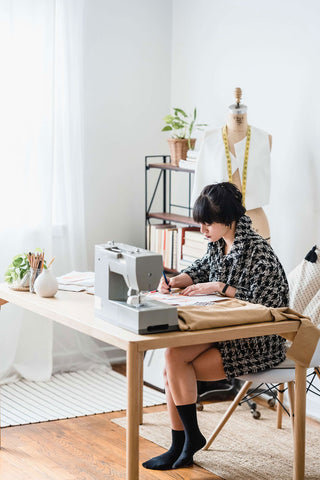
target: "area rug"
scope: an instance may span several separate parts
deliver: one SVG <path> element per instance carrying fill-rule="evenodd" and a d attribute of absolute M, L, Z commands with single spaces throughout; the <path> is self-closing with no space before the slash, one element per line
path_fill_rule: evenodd
<path fill-rule="evenodd" d="M 1 415 L 1 427 L 11 426 L 42 422 L 123 410 L 127 408 L 127 390 L 126 377 L 108 368 L 98 367 L 90 370 L 65 373 L 53 375 L 49 381 L 41 381 L 37 382 L 23 380 L 13 383 L 0 386 Z M 162 393 L 148 387 L 144 386 L 143 394 L 144 406 L 151 406 L 165 403 L 165 397 Z"/>
<path fill-rule="evenodd" d="M 293 441 L 290 420 L 285 414 L 283 420 L 284 428 L 280 430 L 276 429 L 276 412 L 260 406 L 261 418 L 257 420 L 253 419 L 247 406 L 243 405 L 237 409 L 208 450 L 197 452 L 194 458 L 196 464 L 226 480 L 269 480 L 273 479 L 292 480 L 293 464 Z M 170 444 L 170 430 L 167 412 L 144 414 L 144 423 L 140 428 L 140 435 L 145 438 L 163 447 L 168 448 Z M 320 480 L 320 458 L 318 453 L 320 445 L 320 425 L 307 423 L 306 460 L 306 480 Z M 228 407 L 229 402 L 218 403 L 205 405 L 203 411 L 198 413 L 199 422 L 202 433 L 208 438 Z M 125 428 L 126 418 L 112 420 Z M 159 455 L 164 451 L 159 448 Z"/>

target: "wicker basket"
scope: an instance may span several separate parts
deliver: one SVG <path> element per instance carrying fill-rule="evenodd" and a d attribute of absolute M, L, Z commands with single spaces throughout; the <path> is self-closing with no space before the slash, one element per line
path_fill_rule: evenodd
<path fill-rule="evenodd" d="M 10 289 L 16 291 L 22 291 L 26 292 L 29 291 L 29 286 L 27 287 L 23 287 L 15 286 L 17 287 L 11 286 L 9 286 Z"/>
<path fill-rule="evenodd" d="M 181 159 L 186 160 L 187 156 L 187 152 L 189 149 L 189 144 L 188 139 L 169 138 L 168 140 L 171 160 L 171 164 L 176 165 L 174 166 L 179 166 L 179 162 Z M 192 149 L 193 149 L 195 145 L 196 139 L 190 139 L 190 144 Z"/>

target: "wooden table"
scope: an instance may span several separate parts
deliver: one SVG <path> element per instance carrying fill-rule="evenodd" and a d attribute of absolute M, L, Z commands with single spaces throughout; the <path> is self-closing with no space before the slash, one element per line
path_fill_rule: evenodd
<path fill-rule="evenodd" d="M 55 298 L 43 298 L 28 292 L 16 292 L 10 289 L 4 284 L 0 284 L 0 305 L 11 303 L 36 313 L 126 351 L 127 361 L 127 395 L 128 403 L 127 410 L 126 455 L 126 480 L 139 480 L 139 426 L 142 422 L 142 410 L 143 362 L 144 352 L 148 350 L 176 346 L 182 346 L 272 334 L 282 334 L 290 332 L 296 332 L 299 327 L 299 321 L 287 321 L 276 323 L 272 322 L 189 332 L 175 332 L 147 335 L 138 335 L 108 323 L 94 316 L 94 297 L 85 293 L 79 293 L 59 291 Z M 296 364 L 294 451 L 294 463 L 293 480 L 304 480 L 305 452 L 305 419 L 306 397 L 306 369 Z"/>

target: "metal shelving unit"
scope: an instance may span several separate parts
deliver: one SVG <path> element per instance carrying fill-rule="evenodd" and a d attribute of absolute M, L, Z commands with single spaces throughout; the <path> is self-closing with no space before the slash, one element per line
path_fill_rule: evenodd
<path fill-rule="evenodd" d="M 161 219 L 163 224 L 182 224 L 188 226 L 200 226 L 192 219 L 191 193 L 192 181 L 192 177 L 194 170 L 178 167 L 170 163 L 170 156 L 166 155 L 145 156 L 145 248 L 147 248 L 147 227 L 151 224 L 150 219 Z M 172 172 L 183 173 L 187 175 L 187 187 L 185 204 L 177 204 L 172 202 Z M 151 196 L 150 201 L 148 199 L 148 174 L 150 170 L 159 170 Z M 162 211 L 152 211 L 153 203 L 158 194 L 162 200 Z M 172 213 L 172 209 L 180 209 L 187 215 Z M 175 270 L 165 269 L 170 273 L 176 273 Z M 160 163 L 155 160 L 162 159 Z"/>
<path fill-rule="evenodd" d="M 194 170 L 179 167 L 175 166 L 170 163 L 170 156 L 164 155 L 157 155 L 153 156 L 145 156 L 145 210 L 146 214 L 145 223 L 145 246 L 147 246 L 147 227 L 150 223 L 150 219 L 155 218 L 162 220 L 162 224 L 178 223 L 190 226 L 200 226 L 192 219 L 191 192 L 191 183 Z M 185 205 L 172 203 L 172 172 L 186 173 L 188 177 L 188 185 L 186 203 Z M 155 186 L 152 193 L 150 201 L 148 201 L 148 172 L 152 169 L 157 169 L 159 171 Z M 157 194 L 162 195 L 162 212 L 156 212 L 152 211 L 153 204 Z M 187 215 L 183 215 L 172 213 L 172 208 L 178 208 L 187 213 Z M 155 162 L 155 159 L 161 159 L 162 163 Z"/>

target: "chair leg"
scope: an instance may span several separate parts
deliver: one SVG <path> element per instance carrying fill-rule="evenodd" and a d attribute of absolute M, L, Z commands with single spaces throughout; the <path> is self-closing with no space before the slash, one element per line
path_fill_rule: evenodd
<path fill-rule="evenodd" d="M 288 381 L 288 391 L 290 407 L 290 414 L 292 422 L 292 428 L 294 431 L 294 414 L 295 410 L 294 393 L 294 381 L 290 381 L 289 383 Z"/>
<path fill-rule="evenodd" d="M 207 442 L 207 443 L 203 449 L 206 450 L 208 449 L 213 441 L 217 436 L 223 427 L 227 422 L 231 416 L 234 411 L 237 407 L 239 403 L 245 395 L 250 387 L 252 383 L 248 381 L 244 383 L 244 384 L 233 401 L 224 415 L 222 419 L 216 428 Z"/>
<path fill-rule="evenodd" d="M 314 368 L 314 371 L 317 375 L 320 380 L 320 373 L 318 368 Z"/>
<path fill-rule="evenodd" d="M 279 386 L 279 390 L 277 396 L 277 401 L 278 399 L 277 406 L 277 429 L 281 429 L 282 427 L 282 410 L 283 396 L 284 396 L 283 392 L 284 388 L 284 384 L 282 382 Z"/>

